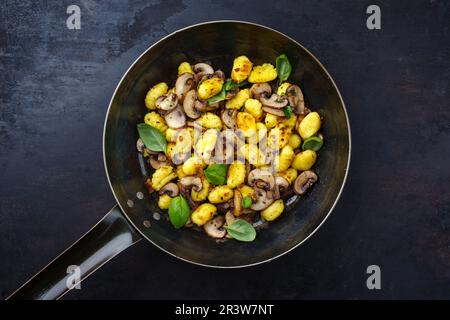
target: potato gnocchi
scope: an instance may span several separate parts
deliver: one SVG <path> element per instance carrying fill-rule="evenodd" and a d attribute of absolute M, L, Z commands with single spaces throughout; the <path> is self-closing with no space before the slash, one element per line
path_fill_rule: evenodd
<path fill-rule="evenodd" d="M 147 112 L 138 126 L 139 136 L 136 146 L 152 173 L 144 182 L 160 210 L 168 210 L 168 218 L 176 228 L 183 227 L 203 231 L 211 238 L 229 240 L 240 240 L 233 231 L 236 221 L 247 226 L 245 230 L 258 229 L 282 218 L 286 209 L 286 200 L 292 197 L 301 198 L 318 179 L 317 174 L 311 170 L 319 158 L 319 149 L 323 146 L 322 116 L 305 103 L 305 98 L 299 86 L 288 75 L 279 73 L 279 58 L 276 63 L 254 64 L 249 56 L 241 55 L 234 59 L 229 77 L 222 71 L 205 62 L 192 63 L 184 60 L 173 70 L 177 80 L 173 83 L 160 82 L 149 88 L 144 101 Z"/>

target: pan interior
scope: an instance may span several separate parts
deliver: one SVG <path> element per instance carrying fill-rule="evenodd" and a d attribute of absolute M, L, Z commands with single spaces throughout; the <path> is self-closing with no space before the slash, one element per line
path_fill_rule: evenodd
<path fill-rule="evenodd" d="M 349 128 L 344 105 L 337 89 L 328 74 L 316 59 L 300 45 L 280 33 L 264 27 L 248 23 L 224 21 L 197 25 L 174 33 L 154 45 L 141 56 L 129 70 L 120 83 L 112 99 L 107 118 L 104 137 L 104 154 L 106 168 L 113 191 L 126 216 L 147 239 L 169 253 L 188 261 L 208 266 L 231 267 L 250 265 L 272 259 L 295 247 L 308 237 L 326 218 L 336 202 L 344 183 L 348 166 L 350 145 Z M 180 230 L 174 229 L 167 220 L 167 213 L 159 209 L 154 198 L 150 198 L 144 186 L 145 178 L 135 146 L 138 137 L 136 125 L 142 122 L 147 111 L 144 105 L 145 94 L 152 85 L 164 81 L 173 87 L 179 63 L 186 60 L 191 63 L 209 62 L 217 69 L 221 69 L 229 76 L 233 60 L 236 56 L 246 55 L 257 65 L 266 62 L 274 63 L 276 57 L 285 52 L 294 68 L 289 80 L 302 88 L 307 105 L 324 117 L 323 133 L 325 140 L 315 167 L 319 180 L 310 192 L 285 211 L 280 219 L 270 224 L 269 228 L 259 231 L 256 240 L 250 243 L 228 241 L 219 244 L 201 232 L 185 228 Z M 146 219 L 152 223 L 150 227 L 143 226 Z M 160 220 L 153 219 L 156 212 L 161 216 Z"/>

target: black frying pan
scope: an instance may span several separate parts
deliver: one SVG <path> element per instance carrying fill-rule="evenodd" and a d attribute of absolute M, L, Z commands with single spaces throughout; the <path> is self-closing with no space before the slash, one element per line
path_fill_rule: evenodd
<path fill-rule="evenodd" d="M 143 238 L 166 252 L 180 259 L 199 265 L 222 268 L 232 268 L 250 266 L 275 259 L 300 245 L 318 229 L 332 211 L 344 186 L 350 159 L 350 127 L 342 98 L 330 75 L 316 58 L 296 41 L 272 29 L 251 23 L 232 21 L 218 21 L 195 25 L 175 32 L 153 45 L 137 59 L 122 78 L 113 95 L 106 117 L 103 143 L 105 168 L 117 205 L 92 229 L 13 294 L 9 298 L 20 299 L 58 299 L 68 291 L 67 282 L 71 273 L 66 273 L 69 265 L 79 265 L 81 281 L 120 252 Z M 164 219 L 167 215 L 158 208 L 154 200 L 150 200 L 144 185 L 146 172 L 135 146 L 137 138 L 136 124 L 141 122 L 146 111 L 143 101 L 147 90 L 154 84 L 161 81 L 175 81 L 176 69 L 181 61 L 197 62 L 208 61 L 216 68 L 229 72 L 234 57 L 244 54 L 250 57 L 256 65 L 265 62 L 274 62 L 276 57 L 285 52 L 293 65 L 292 82 L 300 85 L 305 95 L 306 103 L 324 117 L 323 133 L 326 141 L 315 167 L 319 180 L 308 194 L 286 209 L 283 217 L 258 233 L 256 241 L 249 243 L 230 241 L 219 244 L 202 233 L 189 229 L 175 229 Z M 159 213 L 161 220 L 155 220 L 155 213 Z"/>

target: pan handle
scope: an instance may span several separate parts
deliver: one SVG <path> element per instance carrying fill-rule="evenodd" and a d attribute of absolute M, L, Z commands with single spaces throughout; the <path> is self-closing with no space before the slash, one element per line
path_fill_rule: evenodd
<path fill-rule="evenodd" d="M 75 287 L 83 280 L 119 253 L 142 239 L 141 237 L 130 224 L 117 206 L 115 206 L 90 230 L 77 241 L 10 296 L 6 299 L 43 300 L 47 300 L 58 299 Z"/>

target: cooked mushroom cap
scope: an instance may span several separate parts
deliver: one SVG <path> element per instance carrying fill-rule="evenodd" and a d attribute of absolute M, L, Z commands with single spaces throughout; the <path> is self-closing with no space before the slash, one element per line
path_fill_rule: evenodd
<path fill-rule="evenodd" d="M 274 188 L 275 184 L 275 179 L 273 175 L 269 170 L 263 169 L 254 169 L 249 173 L 248 178 L 248 184 L 253 187 L 254 186 L 261 188 L 265 190 L 271 190 Z"/>
<path fill-rule="evenodd" d="M 233 212 L 235 216 L 239 216 L 242 212 L 242 195 L 239 189 L 236 189 L 234 192 L 234 212 Z"/>
<path fill-rule="evenodd" d="M 161 153 L 153 153 L 155 154 L 151 154 L 149 158 L 149 162 L 152 168 L 154 169 L 158 169 L 162 166 L 170 165 L 170 163 L 165 155 Z"/>
<path fill-rule="evenodd" d="M 251 208 L 252 210 L 259 211 L 263 210 L 268 207 L 268 206 L 274 202 L 273 191 L 267 191 L 261 188 L 255 187 L 254 190 L 254 194 L 253 194 L 256 200 L 256 201 L 252 203 Z"/>
<path fill-rule="evenodd" d="M 181 184 L 186 188 L 192 187 L 193 190 L 197 192 L 201 190 L 202 188 L 202 182 L 200 177 L 194 176 L 184 176 L 180 181 Z"/>
<path fill-rule="evenodd" d="M 302 92 L 300 88 L 296 85 L 292 85 L 287 88 L 286 93 L 289 103 L 293 108 L 294 106 L 294 112 L 298 114 L 303 114 L 305 110 L 304 97 Z"/>
<path fill-rule="evenodd" d="M 261 94 L 265 93 L 269 97 L 272 92 L 271 86 L 267 83 L 256 83 L 258 84 L 253 84 L 251 88 L 250 87 L 250 92 L 251 96 L 255 99 L 259 99 L 261 95 Z"/>
<path fill-rule="evenodd" d="M 185 94 L 190 90 L 195 87 L 195 85 L 194 76 L 190 73 L 183 73 L 177 78 L 175 86 L 175 92 L 178 97 L 179 101 L 183 101 L 184 97 Z"/>
<path fill-rule="evenodd" d="M 196 119 L 200 117 L 201 115 L 201 110 L 196 109 L 196 105 L 197 93 L 195 89 L 192 89 L 186 93 L 185 98 L 183 102 L 183 109 L 186 114 L 189 118 Z"/>
<path fill-rule="evenodd" d="M 171 182 L 167 184 L 162 188 L 160 189 L 159 194 L 161 195 L 166 194 L 170 196 L 171 197 L 176 197 L 179 193 L 179 189 L 176 183 Z"/>
<path fill-rule="evenodd" d="M 227 127 L 231 129 L 235 129 L 236 127 L 236 118 L 238 111 L 239 110 L 231 109 L 226 109 L 222 111 L 221 118 L 224 123 Z"/>
<path fill-rule="evenodd" d="M 231 212 L 233 211 L 227 211 L 225 215 L 226 226 L 227 224 L 228 226 L 232 224 L 235 220 L 236 219 L 233 213 Z"/>
<path fill-rule="evenodd" d="M 275 178 L 275 182 L 279 189 L 281 191 L 288 188 L 289 187 L 289 183 L 287 179 L 281 176 L 276 176 Z"/>
<path fill-rule="evenodd" d="M 162 96 L 157 99 L 155 103 L 156 107 L 157 108 L 162 110 L 167 111 L 174 109 L 178 104 L 178 98 L 176 94 L 174 93 L 170 93 L 172 94 L 164 95 Z"/>
<path fill-rule="evenodd" d="M 318 179 L 317 175 L 312 171 L 307 170 L 309 171 L 303 171 L 297 178 L 294 183 L 294 189 L 296 193 L 301 195 L 305 193 Z"/>
<path fill-rule="evenodd" d="M 216 70 L 211 76 L 212 77 L 218 78 L 224 80 L 225 80 L 225 76 L 224 72 L 220 70 Z"/>
<path fill-rule="evenodd" d="M 233 201 L 231 198 L 229 201 L 222 203 L 216 204 L 217 212 L 223 214 L 230 210 L 233 206 Z"/>
<path fill-rule="evenodd" d="M 281 97 L 274 93 L 269 97 L 268 93 L 264 93 L 260 95 L 260 100 L 263 105 L 271 108 L 280 109 L 288 105 L 288 99 L 285 97 Z"/>
<path fill-rule="evenodd" d="M 223 238 L 226 234 L 226 230 L 222 228 L 225 222 L 225 218 L 222 216 L 217 216 L 211 220 L 206 223 L 203 227 L 206 233 L 210 236 L 214 238 Z"/>
<path fill-rule="evenodd" d="M 208 64 L 204 63 L 199 63 L 195 64 L 193 69 L 195 73 L 198 73 L 203 72 L 206 74 L 212 74 L 214 73 L 214 69 Z"/>
<path fill-rule="evenodd" d="M 186 118 L 185 114 L 182 109 L 180 105 L 174 109 L 174 110 L 164 116 L 167 125 L 171 128 L 177 129 L 183 127 L 186 123 Z"/>
<path fill-rule="evenodd" d="M 136 143 L 136 148 L 138 152 L 143 153 L 144 151 L 145 146 L 141 138 L 139 138 Z"/>
<path fill-rule="evenodd" d="M 262 110 L 266 112 L 277 116 L 284 117 L 285 115 L 284 111 L 280 109 L 277 109 L 269 107 L 264 106 L 263 105 Z"/>

